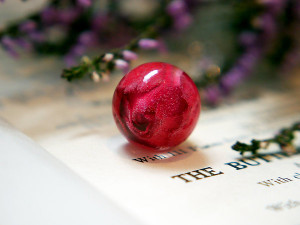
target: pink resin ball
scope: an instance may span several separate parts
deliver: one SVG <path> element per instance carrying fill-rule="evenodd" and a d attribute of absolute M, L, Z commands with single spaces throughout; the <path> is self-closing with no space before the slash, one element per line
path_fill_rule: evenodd
<path fill-rule="evenodd" d="M 193 130 L 197 122 L 199 116 L 201 104 L 198 90 L 191 78 L 184 72 L 180 69 L 168 63 L 156 62 L 141 65 L 132 70 L 124 76 L 116 88 L 113 98 L 113 115 L 119 129 L 130 142 L 156 149 L 167 149 L 175 146 L 186 140 Z"/>

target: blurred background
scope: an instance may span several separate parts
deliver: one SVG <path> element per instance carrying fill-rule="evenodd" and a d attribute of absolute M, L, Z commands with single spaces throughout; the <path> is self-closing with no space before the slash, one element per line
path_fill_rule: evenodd
<path fill-rule="evenodd" d="M 30 1 L 2 0 L 0 4 L 0 23 L 1 61 L 9 57 L 19 63 L 30 62 L 43 59 L 48 60 L 54 60 L 57 74 L 53 74 L 57 79 L 61 76 L 70 81 L 74 81 L 79 86 L 91 81 L 103 83 L 108 81 L 112 75 L 123 75 L 130 68 L 149 61 L 163 61 L 175 64 L 185 70 L 194 80 L 202 94 L 203 99 L 209 106 L 217 106 L 235 89 L 240 90 L 240 94 L 245 90 L 251 91 L 253 96 L 259 87 L 283 88 L 287 79 L 294 79 L 292 75 L 297 76 L 300 63 L 300 25 L 300 2 L 296 0 L 248 0 L 242 1 L 232 0 L 228 1 L 218 0 L 211 1 L 199 0 L 121 0 L 102 1 L 80 0 L 47 1 L 35 0 Z M 2 76 L 7 73 L 3 67 Z"/>

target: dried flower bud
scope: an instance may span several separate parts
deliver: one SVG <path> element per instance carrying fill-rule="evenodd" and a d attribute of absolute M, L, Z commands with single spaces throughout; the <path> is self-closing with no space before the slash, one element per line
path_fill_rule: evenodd
<path fill-rule="evenodd" d="M 174 0 L 170 2 L 167 7 L 167 11 L 169 15 L 176 16 L 185 12 L 186 10 L 186 5 L 184 1 L 182 0 Z"/>
<path fill-rule="evenodd" d="M 124 59 L 128 61 L 135 60 L 138 58 L 137 54 L 132 51 L 128 50 L 124 50 L 122 53 L 122 54 L 124 58 Z"/>
<path fill-rule="evenodd" d="M 157 41 L 153 39 L 152 39 L 144 38 L 146 39 L 141 39 L 138 43 L 139 47 L 143 49 L 153 49 L 158 47 L 159 45 L 158 41 Z"/>
<path fill-rule="evenodd" d="M 113 59 L 114 55 L 111 53 L 107 53 L 103 56 L 102 60 L 103 59 L 104 60 L 102 61 L 109 62 Z"/>
<path fill-rule="evenodd" d="M 123 72 L 128 72 L 129 68 L 129 65 L 127 61 L 120 59 L 118 59 L 114 61 L 115 63 L 116 68 L 121 69 L 119 70 L 123 70 Z"/>
<path fill-rule="evenodd" d="M 296 146 L 291 145 L 293 144 L 288 144 L 286 145 L 282 145 L 281 148 L 283 151 L 289 155 L 295 154 L 297 151 L 295 147 Z"/>
<path fill-rule="evenodd" d="M 89 57 L 87 56 L 83 56 L 81 59 L 81 61 L 87 64 L 91 64 L 91 61 Z"/>
<path fill-rule="evenodd" d="M 96 71 L 93 71 L 91 75 L 92 80 L 96 83 L 100 82 L 101 79 L 99 75 Z"/>
<path fill-rule="evenodd" d="M 209 66 L 206 71 L 207 75 L 211 77 L 214 77 L 220 74 L 221 70 L 219 66 L 213 64 Z"/>
<path fill-rule="evenodd" d="M 1 44 L 2 44 L 6 47 L 14 47 L 15 46 L 15 42 L 14 41 L 11 37 L 5 36 L 1 39 Z"/>
<path fill-rule="evenodd" d="M 265 141 L 261 141 L 263 142 L 260 142 L 260 148 L 267 149 L 269 147 L 270 143 Z"/>

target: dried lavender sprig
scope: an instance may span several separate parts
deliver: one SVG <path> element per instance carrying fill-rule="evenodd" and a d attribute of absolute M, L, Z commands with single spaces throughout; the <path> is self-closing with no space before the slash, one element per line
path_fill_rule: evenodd
<path fill-rule="evenodd" d="M 122 48 L 111 51 L 113 55 L 113 60 L 109 62 L 103 60 L 104 54 L 93 59 L 88 60 L 89 63 L 82 61 L 80 65 L 67 69 L 63 69 L 62 77 L 70 81 L 90 75 L 95 72 L 101 76 L 102 73 L 108 74 L 114 70 L 115 68 L 123 70 L 125 73 L 128 69 L 128 66 L 131 60 L 135 59 L 137 56 L 134 51 L 138 49 L 148 50 L 151 49 L 157 49 L 162 52 L 166 50 L 162 40 L 156 40 L 156 39 L 161 31 L 165 31 L 174 28 L 176 31 L 185 29 L 191 23 L 191 17 L 190 13 L 195 8 L 194 6 L 199 4 L 198 2 L 191 0 L 163 0 L 160 5 L 158 12 L 154 17 L 154 22 L 147 26 L 145 30 L 129 44 Z"/>
<path fill-rule="evenodd" d="M 92 75 L 93 72 L 97 72 L 101 77 L 103 73 L 108 74 L 112 72 L 115 68 L 122 70 L 124 72 L 128 71 L 130 61 L 135 59 L 138 56 L 131 50 L 139 48 L 144 49 L 150 49 L 144 41 L 142 45 L 138 43 L 146 39 L 138 39 L 134 41 L 129 45 L 124 47 L 125 48 L 115 50 L 110 53 L 103 54 L 100 56 L 91 59 L 85 56 L 79 65 L 63 70 L 61 77 L 71 81 L 76 79 L 80 79 L 88 75 Z M 152 43 L 148 45 L 152 45 L 157 40 L 151 39 L 145 40 Z M 144 44 L 147 47 L 143 47 Z"/>
<path fill-rule="evenodd" d="M 283 55 L 281 57 L 282 61 L 280 70 L 282 74 L 286 74 L 290 71 L 296 66 L 300 64 L 300 42 L 299 38 L 300 28 L 300 2 L 296 0 L 292 1 L 291 9 L 289 14 L 287 13 L 290 17 L 292 17 L 291 21 L 288 22 L 290 23 L 285 23 L 284 26 L 288 27 L 287 31 L 284 36 L 283 38 L 287 39 L 287 37 L 290 41 L 290 42 L 289 46 L 285 46 L 285 50 L 282 46 L 281 48 L 286 51 L 281 51 L 279 52 Z"/>
<path fill-rule="evenodd" d="M 251 1 L 240 3 L 237 5 L 237 23 L 234 28 L 239 31 L 242 29 L 243 31 L 239 36 L 239 42 L 240 44 L 239 49 L 243 51 L 238 58 L 231 62 L 227 62 L 227 65 L 223 66 L 221 73 L 213 76 L 209 74 L 204 74 L 202 80 L 197 81 L 199 87 L 204 89 L 204 95 L 206 102 L 212 105 L 216 105 L 224 95 L 228 94 L 252 73 L 253 70 L 260 60 L 260 58 L 268 52 L 270 48 L 270 43 L 278 37 L 286 28 L 278 25 L 278 21 L 283 18 L 280 18 L 284 12 L 288 0 L 281 1 L 270 1 L 264 2 L 262 1 L 258 3 Z M 238 5 L 241 4 L 248 4 L 248 7 L 242 8 Z"/>
<path fill-rule="evenodd" d="M 293 141 L 295 138 L 295 134 L 293 134 L 297 131 L 300 132 L 300 122 L 295 122 L 294 124 L 287 128 L 281 129 L 274 137 L 267 139 L 261 140 L 253 139 L 250 144 L 242 143 L 238 141 L 232 146 L 232 149 L 239 152 L 242 156 L 245 152 L 249 152 L 254 155 L 257 154 L 258 150 L 263 148 L 264 149 L 268 148 L 268 147 L 271 143 L 275 143 L 279 146 L 281 150 L 289 154 L 292 154 L 296 152 L 295 146 L 293 145 Z"/>
<path fill-rule="evenodd" d="M 113 57 L 109 60 L 106 60 L 108 54 L 103 54 L 99 56 L 92 59 L 86 58 L 85 56 L 80 65 L 63 70 L 61 77 L 71 81 L 75 79 L 79 79 L 84 77 L 87 75 L 92 75 L 94 71 L 101 76 L 104 74 L 108 74 L 112 72 L 116 68 L 123 70 L 124 73 L 128 70 L 130 61 L 135 59 L 137 55 L 134 51 L 138 49 L 142 49 L 147 50 L 152 49 L 156 49 L 160 47 L 160 42 L 155 39 L 158 35 L 161 30 L 170 26 L 171 23 L 169 14 L 162 14 L 154 23 L 149 25 L 138 37 L 133 40 L 127 45 L 122 48 L 116 49 L 108 53 Z M 169 1 L 164 1 L 163 8 L 167 5 Z"/>

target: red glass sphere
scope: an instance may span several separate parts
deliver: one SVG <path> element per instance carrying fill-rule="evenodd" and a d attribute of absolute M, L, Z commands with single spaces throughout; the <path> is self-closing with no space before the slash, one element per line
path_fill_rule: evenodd
<path fill-rule="evenodd" d="M 198 90 L 191 78 L 182 70 L 170 64 L 161 62 L 153 62 L 140 65 L 125 75 L 119 83 L 114 93 L 113 100 L 113 115 L 119 129 L 130 142 L 143 145 L 155 149 L 167 149 L 175 146 L 186 140 L 193 130 L 199 117 L 201 104 Z"/>

